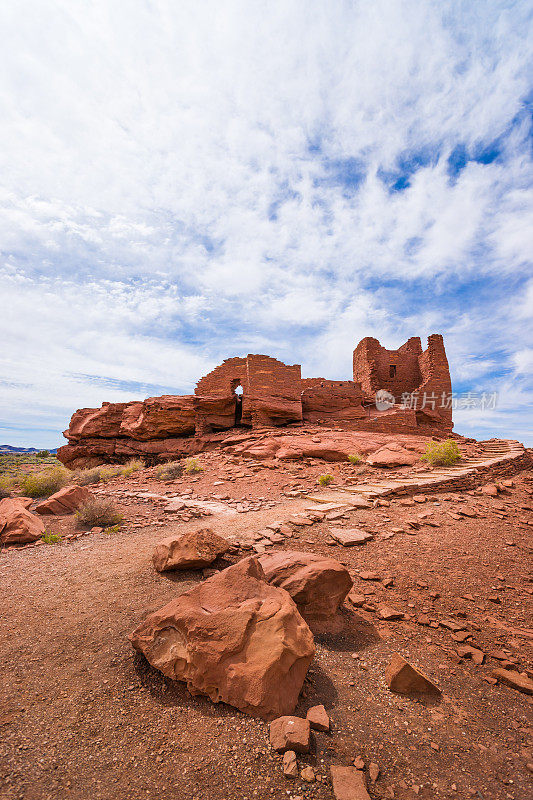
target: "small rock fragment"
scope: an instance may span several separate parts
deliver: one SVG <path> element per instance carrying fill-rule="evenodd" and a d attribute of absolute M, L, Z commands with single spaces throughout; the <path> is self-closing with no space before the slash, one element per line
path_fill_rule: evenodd
<path fill-rule="evenodd" d="M 309 721 L 293 716 L 283 716 L 273 720 L 270 724 L 270 743 L 273 749 L 279 752 L 284 752 L 290 750 L 301 753 L 305 753 L 309 752 L 310 737 L 310 725 Z"/>
<path fill-rule="evenodd" d="M 298 769 L 296 753 L 292 750 L 288 750 L 284 752 L 283 761 L 283 773 L 285 777 L 292 778 L 298 776 Z"/>
<path fill-rule="evenodd" d="M 316 777 L 314 769 L 311 766 L 307 765 L 301 769 L 300 775 L 301 779 L 307 782 L 311 783 L 315 781 Z"/>
<path fill-rule="evenodd" d="M 309 721 L 312 728 L 319 731 L 327 732 L 330 728 L 330 719 L 323 705 L 321 704 L 308 709 L 306 717 Z"/>
<path fill-rule="evenodd" d="M 441 694 L 441 690 L 426 677 L 426 676 L 411 665 L 399 654 L 395 654 L 386 669 L 385 676 L 386 681 L 390 689 L 395 692 L 402 694 L 426 694 L 430 693 L 435 694 Z"/>
<path fill-rule="evenodd" d="M 378 608 L 378 616 L 385 620 L 398 620 L 403 619 L 405 615 L 401 612 L 397 611 L 389 606 L 382 606 Z"/>
<path fill-rule="evenodd" d="M 533 695 L 533 681 L 518 672 L 499 668 L 492 671 L 492 676 L 502 683 L 524 694 Z"/>
<path fill-rule="evenodd" d="M 366 788 L 366 784 L 363 772 L 353 767 L 348 766 L 332 765 L 330 769 L 335 800 L 371 800 Z"/>

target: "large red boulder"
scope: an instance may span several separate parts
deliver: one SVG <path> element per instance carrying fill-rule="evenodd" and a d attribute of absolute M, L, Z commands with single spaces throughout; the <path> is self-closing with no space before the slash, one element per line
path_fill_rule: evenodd
<path fill-rule="evenodd" d="M 86 487 L 76 485 L 63 488 L 38 504 L 35 509 L 36 513 L 43 515 L 59 515 L 70 514 L 77 510 L 81 505 L 91 499 L 92 494 Z"/>
<path fill-rule="evenodd" d="M 77 410 L 73 415 L 68 429 L 64 434 L 68 439 L 74 441 L 94 437 L 112 438 L 118 436 L 124 411 L 130 406 L 141 405 L 137 403 L 103 403 L 101 409 L 86 408 Z"/>
<path fill-rule="evenodd" d="M 417 462 L 421 457 L 417 454 L 404 448 L 398 443 L 394 442 L 390 442 L 377 450 L 368 457 L 366 463 L 372 466 L 381 467 L 394 467 L 398 466 L 411 465 Z"/>
<path fill-rule="evenodd" d="M 336 560 L 311 553 L 292 551 L 274 551 L 261 556 L 259 560 L 268 581 L 272 584 L 284 589 L 289 593 L 296 604 L 300 613 L 312 628 L 314 623 L 327 620 L 333 616 L 351 589 L 353 582 L 346 567 Z"/>
<path fill-rule="evenodd" d="M 226 552 L 230 546 L 230 542 L 216 534 L 209 528 L 194 530 L 181 535 L 174 535 L 166 538 L 157 544 L 153 556 L 154 568 L 160 572 L 175 569 L 185 569 L 200 568 L 208 566 L 220 555 Z"/>
<path fill-rule="evenodd" d="M 7 498 L 0 501 L 0 544 L 5 545 L 31 543 L 41 538 L 45 530 L 44 524 L 40 517 L 28 510 L 33 502 L 31 498 Z"/>
<path fill-rule="evenodd" d="M 195 432 L 195 397 L 191 395 L 180 396 L 168 395 L 158 397 L 147 398 L 143 403 L 132 403 L 124 410 L 120 426 L 120 435 L 138 440 L 161 439 L 177 436 L 186 436 Z"/>
<path fill-rule="evenodd" d="M 214 702 L 226 702 L 253 716 L 270 719 L 291 713 L 294 709 L 314 652 L 313 636 L 288 593 L 268 583 L 258 560 L 252 557 L 240 561 L 173 600 L 158 611 L 149 615 L 129 637 L 134 648 L 144 654 L 150 664 L 172 679 L 185 681 L 191 694 L 205 694 Z"/>

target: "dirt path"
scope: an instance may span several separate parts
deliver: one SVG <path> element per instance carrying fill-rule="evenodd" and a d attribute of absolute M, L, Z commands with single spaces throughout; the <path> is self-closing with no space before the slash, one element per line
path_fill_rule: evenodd
<path fill-rule="evenodd" d="M 503 500 L 469 498 L 446 503 L 436 496 L 427 504 L 437 525 L 387 539 L 381 534 L 420 511 L 393 500 L 390 507 L 355 511 L 342 523 L 376 530 L 376 540 L 361 548 L 329 547 L 326 523 L 302 529 L 282 546 L 330 554 L 347 563 L 354 575 L 362 568 L 394 576 L 393 588 L 355 578 L 370 610 L 384 601 L 410 615 L 406 620 L 386 624 L 371 610 L 344 611 L 344 633 L 318 638 L 317 655 L 298 711 L 323 701 L 333 720 L 333 735 L 317 734 L 315 751 L 300 762 L 313 764 L 320 779 L 311 784 L 283 779 L 279 757 L 270 750 L 265 723 L 190 694 L 154 671 L 131 649 L 126 637 L 142 617 L 202 578 L 192 572 L 166 578 L 154 572 L 150 561 L 154 544 L 168 532 L 165 528 L 147 528 L 129 533 L 90 536 L 65 544 L 3 553 L 0 560 L 1 624 L 0 799 L 38 800 L 49 798 L 216 800 L 301 797 L 332 798 L 327 776 L 330 763 L 350 764 L 357 755 L 378 764 L 382 773 L 370 790 L 372 797 L 472 797 L 525 800 L 530 794 L 531 703 L 525 695 L 484 681 L 499 660 L 488 658 L 483 668 L 460 659 L 449 630 L 417 622 L 420 618 L 465 620 L 474 644 L 488 654 L 504 648 L 520 669 L 531 668 L 531 583 L 526 569 L 531 552 L 531 527 L 521 523 L 531 518 L 529 483 L 521 483 Z M 421 666 L 442 688 L 445 696 L 439 706 L 424 706 L 389 692 L 382 677 L 390 653 L 399 651 Z M 221 534 L 239 535 L 305 508 L 307 500 L 287 500 L 274 508 L 245 514 L 209 517 L 208 524 Z M 452 504 L 477 505 L 479 517 L 457 522 L 448 516 Z M 199 524 L 195 521 L 168 527 L 184 531 Z"/>

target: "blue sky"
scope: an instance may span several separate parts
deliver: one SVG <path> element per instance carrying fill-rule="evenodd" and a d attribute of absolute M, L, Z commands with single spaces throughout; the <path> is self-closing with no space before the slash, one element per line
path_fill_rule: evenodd
<path fill-rule="evenodd" d="M 529 2 L 362 2 L 301 0 L 218 2 L 21 0 L 1 6 L 0 141 L 0 443 L 55 447 L 74 409 L 165 393 L 190 393 L 197 379 L 226 357 L 260 351 L 302 366 L 304 376 L 350 377 L 352 349 L 364 335 L 376 336 L 386 347 L 395 348 L 411 336 L 443 332 L 456 391 L 499 392 L 496 409 L 457 411 L 455 430 L 481 438 L 503 435 L 533 444 L 533 279 L 532 102 L 531 15 Z"/>

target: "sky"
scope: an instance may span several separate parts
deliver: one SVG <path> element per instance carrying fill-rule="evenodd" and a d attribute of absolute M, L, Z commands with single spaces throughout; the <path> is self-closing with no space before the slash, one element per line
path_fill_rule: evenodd
<path fill-rule="evenodd" d="M 302 375 L 351 379 L 351 352 L 363 336 L 374 336 L 391 350 L 412 336 L 443 333 L 456 394 L 498 393 L 495 408 L 460 408 L 454 415 L 456 432 L 480 438 L 509 437 L 533 445 L 533 359 L 532 18 L 530 1 L 443 2 L 439 0 L 179 0 L 21 0 L 0 4 L 0 252 L 0 444 L 57 447 L 74 409 L 168 393 L 192 393 L 196 381 L 226 357 L 261 352 L 302 366 Z"/>

